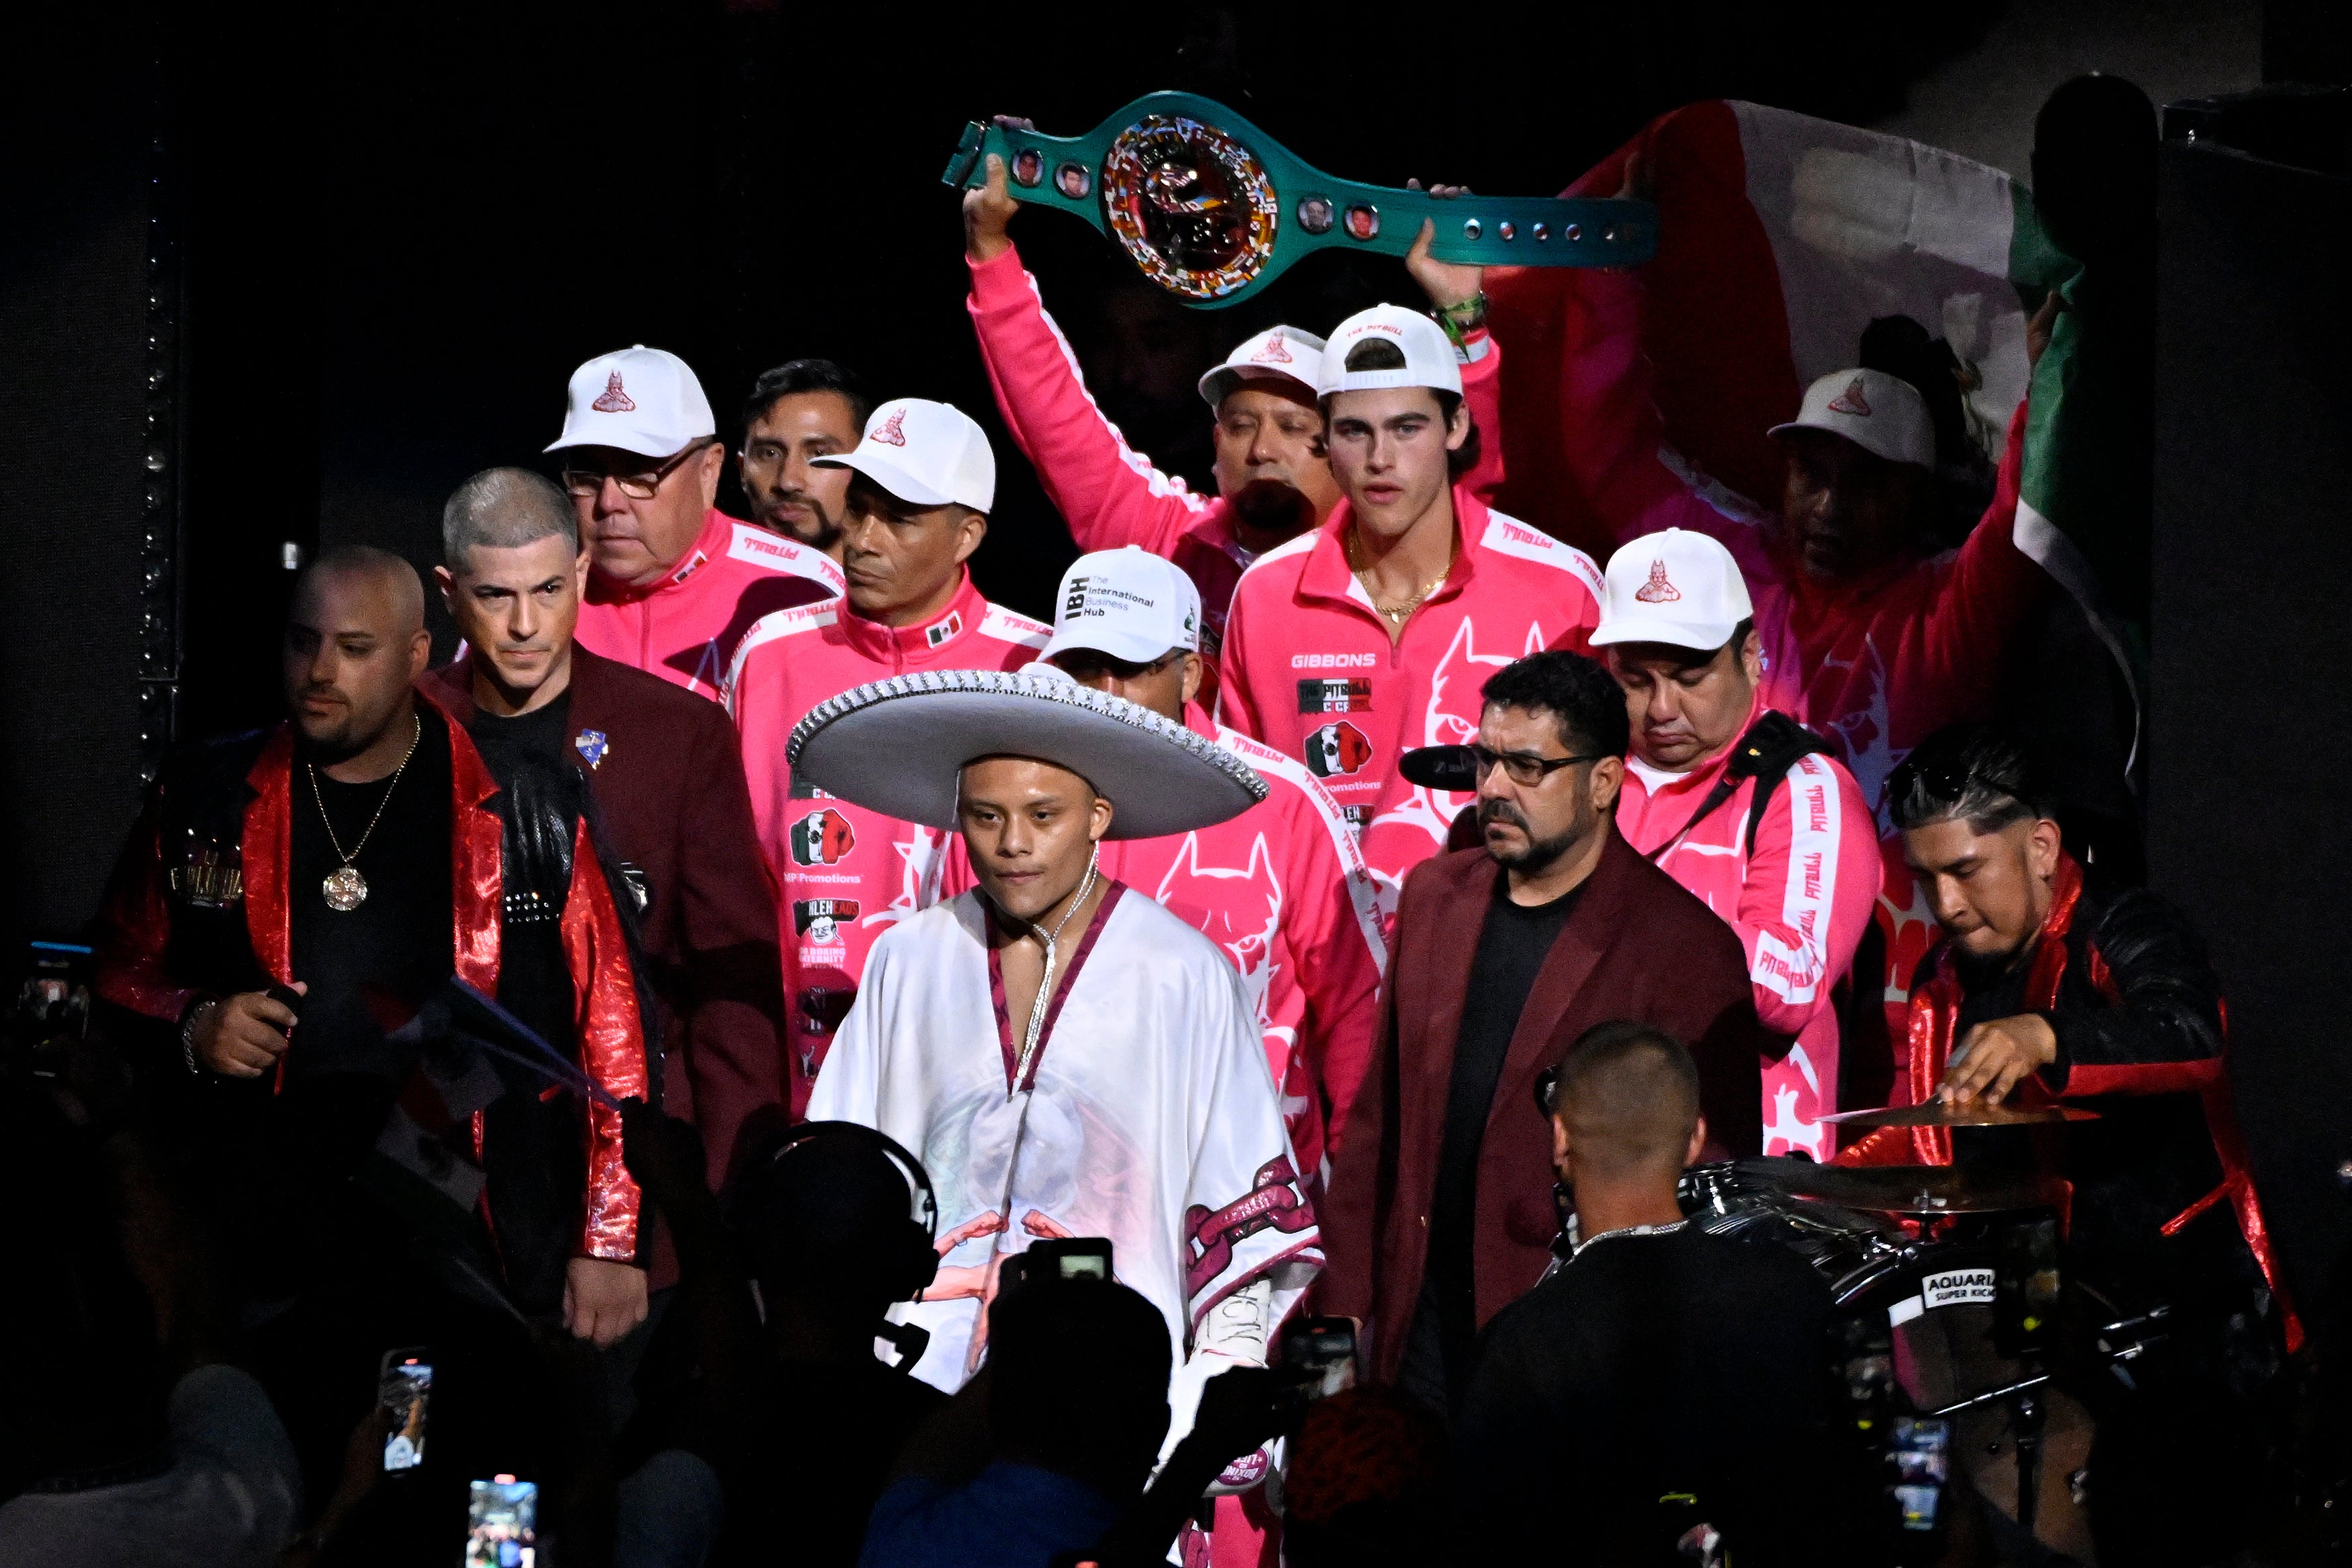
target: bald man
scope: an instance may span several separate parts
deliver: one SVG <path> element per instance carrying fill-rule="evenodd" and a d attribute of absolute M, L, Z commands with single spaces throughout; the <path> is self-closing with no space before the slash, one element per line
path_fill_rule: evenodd
<path fill-rule="evenodd" d="M 638 1194 L 622 1164 L 617 1111 L 549 1089 L 558 1076 L 503 1065 L 472 1104 L 419 1097 L 417 1047 L 397 1026 L 453 973 L 523 1019 L 614 1099 L 646 1092 L 648 1076 L 631 958 L 608 873 L 582 824 L 583 788 L 568 770 L 497 780 L 463 729 L 415 685 L 429 655 L 421 581 L 401 559 L 371 548 L 329 551 L 298 582 L 282 643 L 286 721 L 269 730 L 190 747 L 167 766 L 118 865 L 101 917 L 96 986 L 102 1000 L 149 1021 L 150 1084 L 180 1084 L 179 1104 L 234 1235 L 236 1282 L 251 1308 L 274 1309 L 349 1283 L 353 1239 L 368 1237 L 376 1270 L 420 1250 L 488 1261 L 510 1305 L 607 1343 L 643 1317 L 646 1291 L 638 1253 Z M 345 1178 L 380 1179 L 370 1152 L 406 1140 L 419 1167 L 456 1173 L 439 1190 L 457 1201 L 405 1249 Z"/>
<path fill-rule="evenodd" d="M 1831 1404 L 1830 1289 L 1793 1252 L 1689 1228 L 1677 1201 L 1677 1179 L 1705 1142 L 1697 1070 L 1683 1044 L 1650 1025 L 1612 1022 L 1585 1032 L 1564 1058 L 1549 1097 L 1557 1176 L 1573 1191 L 1575 1223 L 1570 1257 L 1488 1325 L 1459 1418 L 1456 1450 L 1468 1518 L 1492 1560 L 1597 1563 L 1676 1560 L 1675 1542 L 1697 1524 L 1711 1526 L 1740 1565 L 1860 1561 L 1837 1544 L 1868 1523 L 1868 1497 Z"/>

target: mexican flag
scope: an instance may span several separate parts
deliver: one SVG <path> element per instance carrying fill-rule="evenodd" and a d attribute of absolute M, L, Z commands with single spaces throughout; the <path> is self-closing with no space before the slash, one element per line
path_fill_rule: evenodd
<path fill-rule="evenodd" d="M 1717 100 L 1692 104 L 1660 118 L 1561 194 L 1573 196 L 1616 195 L 1630 155 L 1641 148 L 1661 215 L 1659 252 L 1644 268 L 1643 336 L 1666 442 L 1692 465 L 1768 511 L 1778 511 L 1784 465 L 1766 430 L 1794 416 L 1804 387 L 1820 375 L 1860 363 L 1863 331 L 1878 319 L 1904 315 L 1948 346 L 1958 366 L 1961 426 L 1986 464 L 1997 464 L 2011 416 L 2032 389 L 2015 542 L 2088 609 L 2128 674 L 2126 645 L 2101 607 L 2098 564 L 2125 552 L 2146 552 L 2145 519 L 2120 524 L 2097 505 L 2103 453 L 2068 402 L 2080 368 L 2080 321 L 2063 310 L 2038 365 L 2028 368 L 2028 314 L 2053 289 L 2071 303 L 2084 269 L 2046 237 L 2028 190 L 2003 172 L 1914 142 L 1750 103 Z M 1616 538 L 1611 519 L 1595 516 L 1560 455 L 1559 375 L 1591 328 L 1579 303 L 1580 268 L 1493 268 L 1487 286 L 1503 362 L 1505 508 L 1606 560 Z"/>

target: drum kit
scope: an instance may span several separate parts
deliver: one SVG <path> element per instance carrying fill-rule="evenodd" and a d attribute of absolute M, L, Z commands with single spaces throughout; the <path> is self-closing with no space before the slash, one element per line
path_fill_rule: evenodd
<path fill-rule="evenodd" d="M 2058 1243 L 2067 1189 L 2012 1150 L 1986 1152 L 1957 1139 L 1957 1163 L 1842 1167 L 1790 1157 L 1748 1158 L 1693 1167 L 1682 1176 L 1680 1202 L 1696 1228 L 1794 1250 L 1825 1279 L 1838 1310 L 1840 1372 L 1859 1437 L 1887 1454 L 1895 1515 L 1916 1546 L 1904 1560 L 1930 1560 L 1946 1534 L 1945 1488 L 1956 1465 L 2023 1536 L 2088 1561 L 2088 1525 L 2080 1507 L 2091 1424 L 2078 1401 L 2053 1384 L 2053 1366 L 2122 1367 L 2165 1338 L 2166 1310 L 2130 1314 L 2080 1280 L 2062 1280 Z M 1867 1127 L 2031 1129 L 2095 1118 L 2076 1107 L 1931 1102 L 1834 1115 L 1825 1121 Z"/>

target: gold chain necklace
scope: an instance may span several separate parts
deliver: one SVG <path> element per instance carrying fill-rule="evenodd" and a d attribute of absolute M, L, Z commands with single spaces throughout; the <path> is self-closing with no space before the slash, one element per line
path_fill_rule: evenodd
<path fill-rule="evenodd" d="M 322 880 L 322 892 L 330 908 L 342 913 L 358 908 L 368 896 L 368 886 L 352 863 L 370 837 L 421 739 L 421 718 L 413 717 L 415 727 L 411 744 L 394 773 L 365 830 L 348 855 L 342 851 L 318 786 L 316 765 L 306 763 L 315 804 L 333 849 L 342 864 Z"/>
<path fill-rule="evenodd" d="M 1451 570 L 1451 551 L 1445 569 L 1421 589 L 1401 604 L 1392 606 L 1381 605 L 1370 577 L 1370 567 L 1354 564 L 1359 543 L 1352 527 L 1348 536 L 1344 552 L 1354 574 L 1362 586 L 1375 611 L 1394 625 L 1400 626 L 1446 581 Z"/>

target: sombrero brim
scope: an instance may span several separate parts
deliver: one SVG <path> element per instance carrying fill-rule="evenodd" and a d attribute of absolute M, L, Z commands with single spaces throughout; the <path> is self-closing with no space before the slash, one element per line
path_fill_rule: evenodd
<path fill-rule="evenodd" d="M 955 827 L 959 776 L 968 762 L 995 754 L 1034 757 L 1080 773 L 1114 806 L 1111 839 L 1145 838 L 1191 831 L 1229 819 L 1266 797 L 1267 784 L 1239 757 L 1148 709 L 1078 685 L 1065 676 L 948 669 L 898 677 L 852 689 L 816 706 L 797 724 L 787 741 L 787 761 L 794 778 L 887 816 L 940 828 Z"/>

